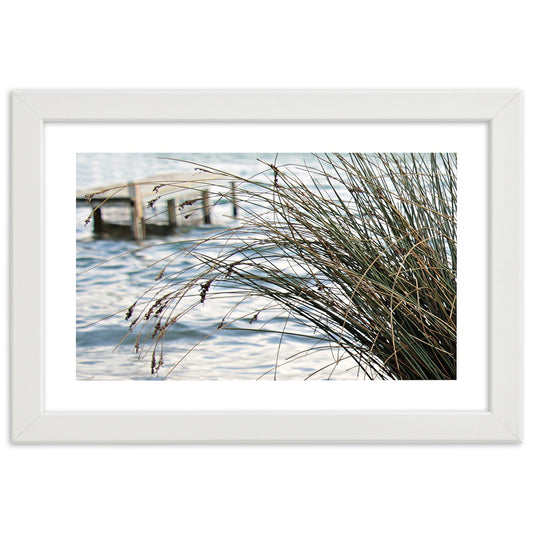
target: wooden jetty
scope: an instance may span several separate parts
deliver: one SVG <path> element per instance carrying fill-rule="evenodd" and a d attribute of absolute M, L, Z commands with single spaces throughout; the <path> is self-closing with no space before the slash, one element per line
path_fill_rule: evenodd
<path fill-rule="evenodd" d="M 211 212 L 213 205 L 210 187 L 217 184 L 224 185 L 227 189 L 225 195 L 233 205 L 232 212 L 235 218 L 237 214 L 236 185 L 226 175 L 203 171 L 198 171 L 193 173 L 169 173 L 156 175 L 132 182 L 117 184 L 107 187 L 98 187 L 76 191 L 76 202 L 78 207 L 83 206 L 92 208 L 88 219 L 92 218 L 95 234 L 102 236 L 111 235 L 134 239 L 139 241 L 144 239 L 148 234 L 166 234 L 174 232 L 177 228 L 211 223 Z M 109 212 L 119 210 L 124 214 L 122 223 L 112 222 L 105 213 Z"/>

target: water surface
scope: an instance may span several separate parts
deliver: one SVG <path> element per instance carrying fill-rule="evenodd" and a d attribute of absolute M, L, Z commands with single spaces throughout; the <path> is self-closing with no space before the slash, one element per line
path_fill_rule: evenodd
<path fill-rule="evenodd" d="M 277 379 L 304 379 L 320 369 L 325 369 L 312 375 L 312 379 L 354 379 L 356 373 L 352 363 L 331 364 L 340 356 L 336 350 L 329 349 L 314 353 L 307 353 L 317 342 L 310 331 L 304 332 L 311 337 L 290 336 L 289 332 L 302 333 L 303 329 L 286 316 L 263 311 L 251 327 L 249 318 L 266 303 L 251 297 L 240 310 L 250 314 L 234 326 L 250 331 L 216 330 L 228 302 L 208 301 L 174 325 L 164 339 L 164 365 L 155 376 L 151 374 L 151 355 L 136 354 L 136 335 L 129 333 L 126 311 L 141 295 L 148 291 L 147 296 L 168 256 L 177 253 L 206 236 L 210 232 L 232 224 L 231 207 L 228 203 L 215 207 L 212 226 L 200 226 L 170 236 L 148 239 L 141 244 L 125 240 L 106 240 L 94 238 L 91 224 L 84 224 L 89 208 L 77 208 L 77 379 L 101 380 L 162 379 L 173 368 L 167 379 L 196 380 L 274 379 L 274 366 Z M 194 165 L 162 158 L 177 158 L 195 162 L 246 177 L 265 171 L 265 165 L 258 161 L 274 162 L 277 154 L 77 154 L 77 188 L 81 189 L 125 182 L 167 172 L 193 171 Z M 279 154 L 277 164 L 302 164 L 314 160 L 310 154 Z M 195 266 L 191 257 L 181 254 L 167 269 L 166 274 L 178 273 L 185 267 Z M 258 328 L 287 332 L 283 335 L 253 330 Z M 202 339 L 201 343 L 190 351 Z"/>

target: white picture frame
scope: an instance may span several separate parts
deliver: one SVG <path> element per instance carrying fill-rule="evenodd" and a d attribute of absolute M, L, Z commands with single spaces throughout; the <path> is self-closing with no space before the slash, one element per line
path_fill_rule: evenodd
<path fill-rule="evenodd" d="M 522 433 L 522 94 L 515 90 L 451 91 L 47 91 L 14 91 L 11 96 L 11 438 L 14 443 L 448 443 L 519 443 Z M 44 212 L 43 191 L 44 123 L 51 122 L 185 122 L 483 122 L 489 125 L 490 182 L 489 187 L 489 407 L 487 411 L 261 411 L 61 412 L 44 409 L 44 243 L 42 227 Z"/>

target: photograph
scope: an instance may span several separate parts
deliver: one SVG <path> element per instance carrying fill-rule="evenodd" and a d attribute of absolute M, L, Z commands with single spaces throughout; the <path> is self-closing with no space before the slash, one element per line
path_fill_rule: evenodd
<path fill-rule="evenodd" d="M 457 157 L 456 153 L 76 153 L 76 380 L 457 380 Z"/>

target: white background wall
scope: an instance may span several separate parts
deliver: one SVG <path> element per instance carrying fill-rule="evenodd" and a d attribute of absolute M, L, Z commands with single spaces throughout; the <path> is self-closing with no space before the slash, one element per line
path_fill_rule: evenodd
<path fill-rule="evenodd" d="M 532 120 L 529 100 L 533 92 L 531 20 L 525 1 L 353 1 L 259 2 L 219 1 L 83 2 L 18 0 L 4 4 L 0 18 L 0 47 L 2 168 L 8 176 L 8 90 L 19 88 L 518 88 L 526 91 L 525 172 L 531 167 L 528 132 Z M 531 395 L 526 393 L 526 431 L 524 444 L 516 446 L 311 446 L 254 447 L 164 446 L 13 446 L 8 443 L 8 399 L 7 324 L 9 313 L 5 296 L 0 318 L 3 353 L 0 397 L 6 402 L 1 410 L 0 469 L 0 523 L 4 531 L 214 531 L 305 531 L 426 532 L 533 531 L 532 488 Z M 2 180 L 0 220 L 2 249 L 7 250 L 7 179 Z M 530 383 L 529 338 L 526 338 L 526 385 Z M 7 287 L 7 261 L 2 258 L 2 293 Z M 526 248 L 526 270 L 531 267 L 531 245 Z M 532 202 L 526 177 L 526 206 Z M 526 305 L 526 335 L 531 316 Z M 526 230 L 531 228 L 531 216 L 526 216 Z M 526 277 L 526 297 L 531 293 Z"/>

